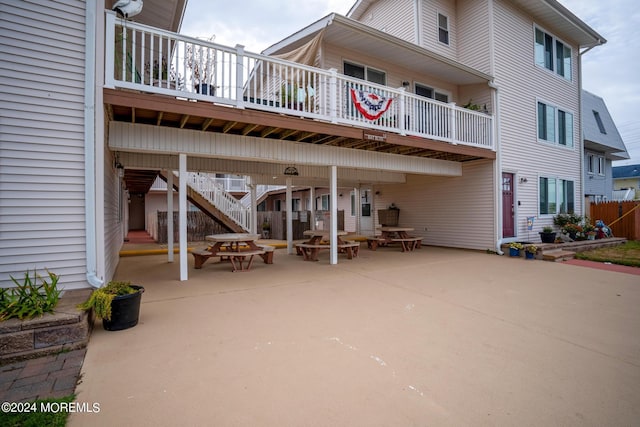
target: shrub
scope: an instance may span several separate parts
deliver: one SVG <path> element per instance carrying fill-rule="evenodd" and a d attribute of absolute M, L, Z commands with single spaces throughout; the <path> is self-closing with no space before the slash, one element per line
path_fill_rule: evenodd
<path fill-rule="evenodd" d="M 53 312 L 58 302 L 61 291 L 57 289 L 57 285 L 59 278 L 56 274 L 47 271 L 50 281 L 43 278 L 34 271 L 33 280 L 31 277 L 29 271 L 25 272 L 23 282 L 21 283 L 11 275 L 11 280 L 16 284 L 16 288 L 0 288 L 0 321 L 6 320 L 12 318 L 25 319 L 43 315 L 45 313 Z M 37 284 L 38 278 L 42 284 Z"/>

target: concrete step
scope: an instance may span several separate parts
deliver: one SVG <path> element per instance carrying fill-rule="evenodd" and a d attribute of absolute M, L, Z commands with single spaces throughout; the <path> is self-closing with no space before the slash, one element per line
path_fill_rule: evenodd
<path fill-rule="evenodd" d="M 545 261 L 549 261 L 558 262 L 573 259 L 575 255 L 575 252 L 561 249 L 554 249 L 552 250 L 547 250 L 542 252 L 542 259 Z"/>

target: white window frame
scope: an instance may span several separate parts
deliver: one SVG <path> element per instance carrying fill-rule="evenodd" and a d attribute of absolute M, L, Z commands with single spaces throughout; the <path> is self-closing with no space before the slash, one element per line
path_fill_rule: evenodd
<path fill-rule="evenodd" d="M 451 92 L 440 89 L 430 85 L 425 84 L 418 82 L 414 82 L 414 93 L 419 96 L 423 96 L 416 93 L 418 86 L 432 91 L 432 97 L 426 97 L 426 98 L 434 100 L 441 102 L 449 103 L 452 97 Z M 442 97 L 446 97 L 447 101 L 442 101 L 436 98 L 439 96 Z"/>
<path fill-rule="evenodd" d="M 534 52 L 534 64 L 538 67 L 564 79 L 572 82 L 573 78 L 574 63 L 573 58 L 573 48 L 568 44 L 542 28 L 534 24 L 533 38 Z M 548 36 L 551 40 L 551 64 L 547 64 L 545 56 L 546 48 L 546 44 L 539 45 L 537 37 L 539 31 L 545 37 L 545 41 Z M 561 44 L 563 48 L 563 54 L 562 61 L 558 61 L 558 51 L 557 53 L 558 44 Z M 569 68 L 568 72 L 563 71 L 566 67 L 566 53 L 565 49 L 568 49 Z M 540 56 L 540 46 L 542 49 L 542 56 Z M 562 63 L 562 67 L 557 64 Z"/>
<path fill-rule="evenodd" d="M 536 135 L 539 142 L 550 144 L 569 149 L 574 149 L 575 145 L 575 115 L 573 111 L 566 109 L 540 99 L 537 99 L 536 104 Z M 540 112 L 540 103 L 546 107 L 545 112 L 544 119 L 549 119 L 550 117 L 548 109 L 553 109 L 553 139 L 549 139 L 550 130 L 547 122 L 545 131 L 546 135 L 544 138 L 540 136 L 541 117 Z M 565 121 L 564 134 L 566 143 L 562 144 L 560 141 L 560 130 L 561 118 L 564 113 Z M 566 115 L 569 114 L 571 118 L 571 124 L 568 128 L 566 125 Z M 568 138 L 567 131 L 570 130 L 570 138 Z"/>
<path fill-rule="evenodd" d="M 343 59 L 343 74 L 348 75 L 345 71 L 345 64 L 349 64 L 350 66 L 363 68 L 364 74 L 364 80 L 376 84 L 380 84 L 386 86 L 387 78 L 388 73 L 385 71 L 375 67 L 371 67 L 357 62 L 346 59 Z M 379 83 L 375 81 L 370 80 L 369 75 L 369 70 L 382 74 L 384 77 L 384 83 Z M 358 77 L 353 77 L 356 78 Z"/>
<path fill-rule="evenodd" d="M 329 194 L 323 194 L 316 197 L 316 210 L 324 211 L 328 211 L 330 208 L 330 199 Z"/>
<path fill-rule="evenodd" d="M 605 175 L 605 171 L 606 167 L 605 159 L 603 156 L 599 156 L 597 157 L 598 161 L 598 175 L 603 176 Z"/>
<path fill-rule="evenodd" d="M 448 15 L 438 11 L 436 14 L 436 24 L 438 31 L 437 38 L 439 42 L 446 46 L 450 46 L 451 42 L 450 25 L 450 20 Z M 446 27 L 442 27 L 440 24 L 440 18 L 441 16 L 446 19 Z M 441 40 L 441 35 L 446 35 L 446 41 Z"/>
<path fill-rule="evenodd" d="M 538 217 L 551 217 L 561 213 L 576 213 L 576 181 L 572 179 L 568 179 L 554 176 L 546 176 L 540 175 L 538 178 L 538 197 L 537 195 L 538 203 Z M 551 180 L 555 180 L 555 211 L 542 213 L 540 193 L 541 191 L 541 179 Z M 564 188 L 563 184 L 570 181 L 573 185 L 573 200 L 570 201 L 566 195 L 561 200 L 559 195 L 564 194 Z M 568 209 L 568 205 L 564 210 L 560 208 L 566 200 L 567 204 L 571 203 L 574 209 Z"/>
<path fill-rule="evenodd" d="M 595 155 L 590 153 L 587 156 L 587 172 L 589 175 L 593 175 L 594 174 L 595 164 Z"/>

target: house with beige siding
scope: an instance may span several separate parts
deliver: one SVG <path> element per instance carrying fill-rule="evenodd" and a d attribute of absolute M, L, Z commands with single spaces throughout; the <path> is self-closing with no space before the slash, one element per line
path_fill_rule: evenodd
<path fill-rule="evenodd" d="M 556 212 L 583 212 L 582 154 L 580 100 L 580 57 L 605 39 L 554 0 L 357 1 L 346 17 L 330 13 L 257 55 L 242 46 L 225 46 L 179 34 L 186 0 L 145 0 L 142 13 L 124 20 L 111 11 L 113 0 L 63 0 L 47 3 L 0 0 L 0 67 L 2 71 L 0 226 L 0 283 L 8 286 L 10 275 L 47 268 L 61 275 L 65 288 L 100 286 L 113 276 L 127 229 L 131 195 L 145 194 L 160 174 L 178 191 L 180 280 L 187 280 L 186 216 L 188 192 L 201 181 L 198 172 L 247 176 L 251 187 L 250 208 L 226 207 L 240 229 L 256 232 L 257 184 L 286 185 L 285 204 L 289 212 L 295 188 L 325 188 L 332 236 L 331 265 L 337 263 L 336 222 L 339 193 L 353 198 L 355 232 L 373 235 L 378 224 L 377 211 L 393 204 L 400 209 L 400 224 L 413 227 L 426 244 L 496 251 L 502 241 L 527 238 L 526 217 L 535 217 L 535 229 L 551 223 Z M 167 206 L 173 211 L 174 193 L 167 191 Z M 218 190 L 206 190 L 216 198 Z"/>

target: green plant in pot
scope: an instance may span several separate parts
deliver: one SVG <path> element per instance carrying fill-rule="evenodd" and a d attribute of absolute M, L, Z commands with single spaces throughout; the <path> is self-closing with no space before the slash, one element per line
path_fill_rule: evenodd
<path fill-rule="evenodd" d="M 545 226 L 539 234 L 541 239 L 542 244 L 543 243 L 553 243 L 555 242 L 556 234 L 550 226 Z"/>
<path fill-rule="evenodd" d="M 93 310 L 96 316 L 102 318 L 104 330 L 112 331 L 126 329 L 134 326 L 138 323 L 141 294 L 145 291 L 142 286 L 133 285 L 129 282 L 121 281 L 111 281 L 106 286 L 96 289 L 85 302 L 77 307 L 83 310 Z"/>
<path fill-rule="evenodd" d="M 268 221 L 264 221 L 262 225 L 262 233 L 264 238 L 268 238 L 270 233 L 270 225 Z"/>

